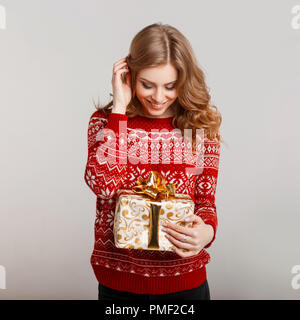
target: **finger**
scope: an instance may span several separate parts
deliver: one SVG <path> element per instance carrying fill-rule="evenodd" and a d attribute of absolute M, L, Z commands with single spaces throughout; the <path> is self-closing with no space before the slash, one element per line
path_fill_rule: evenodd
<path fill-rule="evenodd" d="M 182 241 L 186 236 L 186 241 L 183 242 L 185 242 L 193 243 L 193 241 L 191 242 L 192 238 L 194 238 L 194 231 L 193 231 L 188 228 L 185 233 L 180 233 L 174 230 L 168 228 L 164 231 L 166 232 L 166 237 L 170 235 L 175 239 L 179 240 L 177 241 Z"/>
<path fill-rule="evenodd" d="M 121 63 L 121 64 L 114 67 L 113 70 L 115 72 L 121 68 L 127 67 L 128 69 L 128 66 L 126 62 L 125 63 Z"/>
<path fill-rule="evenodd" d="M 128 72 L 129 74 L 130 70 L 125 68 L 122 68 L 114 72 L 115 77 L 116 76 L 120 76 L 119 75 L 124 72 Z"/>
<path fill-rule="evenodd" d="M 204 222 L 201 217 L 194 214 L 190 216 L 183 221 L 188 222 L 193 222 L 195 224 L 200 225 L 198 224 L 203 224 Z"/>
<path fill-rule="evenodd" d="M 178 248 L 175 246 L 172 247 L 175 253 L 184 258 L 187 257 L 191 256 L 193 255 L 192 251 L 186 251 L 186 249 L 182 249 Z"/>
<path fill-rule="evenodd" d="M 191 250 L 193 249 L 193 246 L 190 244 L 186 242 L 182 242 L 182 238 L 181 241 L 176 239 L 176 238 L 171 235 L 168 235 L 167 233 L 166 237 L 169 241 L 177 247 L 182 249 Z"/>
<path fill-rule="evenodd" d="M 113 64 L 115 66 L 122 62 L 126 60 L 126 56 L 125 58 L 123 58 L 117 61 Z"/>
<path fill-rule="evenodd" d="M 166 221 L 164 226 L 165 228 L 169 228 L 185 235 L 188 234 L 189 236 L 191 231 L 190 229 L 192 228 L 183 227 L 179 225 L 172 223 L 171 223 L 168 221 Z"/>

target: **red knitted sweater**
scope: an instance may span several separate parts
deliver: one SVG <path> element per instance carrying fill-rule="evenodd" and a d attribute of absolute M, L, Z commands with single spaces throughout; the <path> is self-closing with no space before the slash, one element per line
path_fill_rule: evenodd
<path fill-rule="evenodd" d="M 214 230 L 214 238 L 205 248 L 209 247 L 215 238 L 217 226 L 217 215 L 215 203 L 215 195 L 218 173 L 220 145 L 219 141 L 210 141 L 203 135 L 202 143 L 198 145 L 196 153 L 185 153 L 185 148 L 188 143 L 184 140 L 178 127 L 175 131 L 172 125 L 172 117 L 164 118 L 153 118 L 138 116 L 131 118 L 123 114 L 111 113 L 107 116 L 98 110 L 91 115 L 88 128 L 88 155 L 84 178 L 87 184 L 97 197 L 96 202 L 96 215 L 94 232 L 95 236 L 94 248 L 90 261 L 97 279 L 99 283 L 116 290 L 145 294 L 163 294 L 192 289 L 202 284 L 206 279 L 206 270 L 205 266 L 210 260 L 210 256 L 204 248 L 196 255 L 187 258 L 183 258 L 174 252 L 168 251 L 142 250 L 118 248 L 114 246 L 113 225 L 117 193 L 118 189 L 131 189 L 136 183 L 137 179 L 141 177 L 146 180 L 151 170 L 159 171 L 166 179 L 166 184 L 177 183 L 176 193 L 189 194 L 195 203 L 194 213 L 202 218 L 206 224 L 211 224 Z M 196 174 L 193 170 L 201 167 L 200 173 Z"/>

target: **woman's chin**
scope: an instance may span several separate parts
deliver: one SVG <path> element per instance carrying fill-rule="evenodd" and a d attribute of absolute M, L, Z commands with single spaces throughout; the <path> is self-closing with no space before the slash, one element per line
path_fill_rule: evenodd
<path fill-rule="evenodd" d="M 146 109 L 145 111 L 144 109 L 144 113 L 146 116 L 150 116 L 157 117 L 164 116 L 164 112 L 165 114 L 166 110 L 152 110 Z"/>
<path fill-rule="evenodd" d="M 164 114 L 166 110 L 151 110 L 147 109 L 147 114 L 160 115 Z"/>

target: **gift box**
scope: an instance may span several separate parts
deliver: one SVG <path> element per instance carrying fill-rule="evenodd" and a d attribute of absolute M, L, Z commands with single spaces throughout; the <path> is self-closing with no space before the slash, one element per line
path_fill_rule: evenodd
<path fill-rule="evenodd" d="M 155 171 L 151 171 L 147 180 L 139 178 L 136 185 L 130 190 L 121 189 L 118 193 L 115 211 L 113 231 L 115 246 L 119 248 L 170 251 L 173 245 L 165 236 L 165 232 L 161 230 L 163 222 L 168 221 L 186 227 L 192 227 L 192 222 L 184 223 L 184 219 L 194 213 L 194 203 L 190 196 L 185 194 L 175 194 L 176 184 L 172 184 L 166 185 L 165 180 L 159 172 Z"/>

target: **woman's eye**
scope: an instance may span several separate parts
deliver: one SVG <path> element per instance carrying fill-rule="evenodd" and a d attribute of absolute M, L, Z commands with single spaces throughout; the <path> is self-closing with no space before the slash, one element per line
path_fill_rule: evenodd
<path fill-rule="evenodd" d="M 174 86 L 167 88 L 167 90 L 174 90 L 175 88 L 175 86 Z"/>
<path fill-rule="evenodd" d="M 147 89 L 151 89 L 152 87 L 151 86 L 147 86 L 143 81 L 142 83 L 143 87 Z M 175 86 L 173 86 L 165 89 L 170 90 L 176 89 L 175 88 Z"/>
<path fill-rule="evenodd" d="M 142 84 L 144 88 L 148 89 L 153 88 L 151 86 L 147 86 L 143 81 Z"/>

